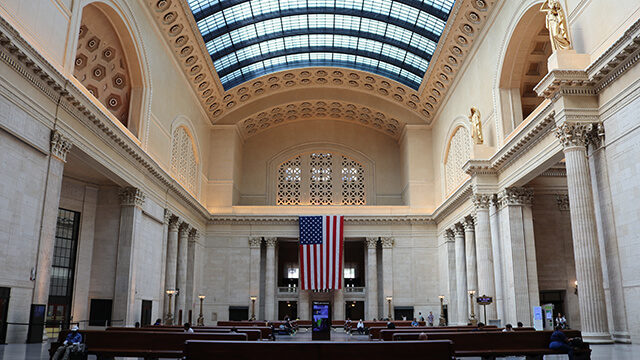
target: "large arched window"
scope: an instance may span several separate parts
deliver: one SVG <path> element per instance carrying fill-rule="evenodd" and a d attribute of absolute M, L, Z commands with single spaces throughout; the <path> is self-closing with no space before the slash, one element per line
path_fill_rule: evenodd
<path fill-rule="evenodd" d="M 171 172 L 178 181 L 189 191 L 195 195 L 197 192 L 197 184 L 198 162 L 197 155 L 195 148 L 194 142 L 189 132 L 184 126 L 180 126 L 173 132 L 172 141 L 171 164 Z"/>
<path fill-rule="evenodd" d="M 445 172 L 446 194 L 449 195 L 460 185 L 467 176 L 467 174 L 462 169 L 465 163 L 469 160 L 471 152 L 471 144 L 469 130 L 461 126 L 455 132 L 450 141 L 446 156 L 445 165 Z"/>
<path fill-rule="evenodd" d="M 346 156 L 330 152 L 313 152 L 311 153 L 303 154 L 287 160 L 278 167 L 276 204 L 281 205 L 366 205 L 365 168 L 359 162 Z"/>

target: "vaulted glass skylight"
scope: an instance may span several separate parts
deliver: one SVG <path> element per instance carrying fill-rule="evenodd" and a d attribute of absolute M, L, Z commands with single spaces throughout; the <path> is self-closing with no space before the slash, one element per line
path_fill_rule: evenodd
<path fill-rule="evenodd" d="M 367 71 L 390 78 L 417 90 L 427 69 L 452 8 L 454 0 L 189 0 L 189 4 L 208 50 L 225 90 L 262 75 L 286 69 L 315 66 L 343 67 Z"/>

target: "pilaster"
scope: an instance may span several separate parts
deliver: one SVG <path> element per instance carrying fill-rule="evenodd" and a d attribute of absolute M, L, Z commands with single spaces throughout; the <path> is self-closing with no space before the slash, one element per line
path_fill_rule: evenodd
<path fill-rule="evenodd" d="M 457 289 L 456 266 L 456 258 L 455 239 L 453 230 L 449 229 L 446 229 L 444 235 L 447 254 L 447 267 L 449 280 L 448 283 L 448 292 L 449 296 L 445 299 L 448 303 L 448 324 L 458 324 L 458 304 Z"/>
<path fill-rule="evenodd" d="M 175 302 L 176 306 L 175 309 L 176 319 L 178 319 L 180 310 L 183 310 L 183 323 L 187 316 L 185 306 L 186 306 L 187 280 L 188 245 L 188 237 L 191 227 L 188 223 L 182 222 L 179 226 L 178 241 L 177 264 L 176 286 L 179 291 L 176 296 Z"/>
<path fill-rule="evenodd" d="M 382 247 L 382 251 L 383 289 L 382 294 L 385 298 L 389 296 L 393 296 L 393 247 L 395 244 L 395 238 L 391 237 L 381 237 L 380 239 Z M 392 317 L 394 312 L 391 311 Z"/>
<path fill-rule="evenodd" d="M 164 307 L 165 317 L 168 311 L 169 305 L 166 290 L 174 290 L 177 288 L 176 283 L 177 268 L 178 238 L 178 231 L 179 223 L 178 225 L 179 218 L 171 213 L 169 210 L 165 210 L 165 216 L 164 220 L 167 227 L 167 238 L 166 257 L 165 280 L 165 288 L 162 295 L 166 299 Z"/>
<path fill-rule="evenodd" d="M 475 228 L 475 222 L 472 216 L 468 216 L 463 219 L 463 224 L 465 232 L 465 256 L 467 264 L 467 290 L 473 290 L 478 295 L 478 281 L 477 262 L 476 251 Z M 474 314 L 478 314 L 478 307 L 474 301 L 470 304 L 474 309 Z M 477 319 L 473 321 L 477 321 Z"/>
<path fill-rule="evenodd" d="M 260 292 L 260 269 L 261 263 L 260 252 L 262 241 L 262 237 L 250 237 L 248 240 L 249 249 L 250 253 L 250 271 L 249 302 L 251 296 L 258 296 Z M 259 314 L 258 306 L 255 311 L 256 311 L 256 317 L 259 319 L 264 319 L 264 314 Z"/>
<path fill-rule="evenodd" d="M 494 264 L 493 271 L 495 283 L 495 294 L 494 303 L 496 307 L 497 319 L 501 320 L 505 319 L 504 300 L 505 288 L 503 258 L 503 248 L 501 234 L 501 228 L 499 207 L 499 203 L 496 195 L 495 194 L 491 196 L 489 208 L 489 214 L 491 238 L 491 251 L 493 256 Z"/>

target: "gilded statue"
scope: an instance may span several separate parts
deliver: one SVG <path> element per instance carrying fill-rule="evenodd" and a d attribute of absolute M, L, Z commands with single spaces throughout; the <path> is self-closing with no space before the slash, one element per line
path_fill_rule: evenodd
<path fill-rule="evenodd" d="M 571 50 L 572 46 L 570 42 L 567 22 L 565 14 L 558 0 L 546 0 L 542 5 L 540 12 L 546 12 L 546 26 L 549 31 L 552 47 L 554 51 L 561 50 Z"/>
<path fill-rule="evenodd" d="M 481 115 L 479 111 L 475 106 L 470 108 L 471 113 L 468 117 L 472 125 L 472 132 L 471 136 L 473 139 L 475 144 L 483 144 L 483 137 L 482 130 Z"/>

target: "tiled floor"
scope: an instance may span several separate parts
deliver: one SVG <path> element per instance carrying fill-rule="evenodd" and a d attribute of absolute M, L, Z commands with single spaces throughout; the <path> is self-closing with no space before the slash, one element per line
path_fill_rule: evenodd
<path fill-rule="evenodd" d="M 41 344 L 18 344 L 0 345 L 0 359 L 5 360 L 45 360 L 49 359 L 48 354 L 49 343 Z M 614 344 L 616 345 L 591 345 L 592 351 L 592 360 L 633 360 L 640 359 L 640 345 Z M 360 335 L 348 335 L 341 331 L 336 331 L 332 333 L 332 341 L 368 341 L 368 336 Z M 281 335 L 277 337 L 277 341 L 307 341 L 311 340 L 311 333 L 303 330 L 292 336 Z M 544 357 L 547 360 L 567 360 L 567 355 L 553 355 Z M 476 360 L 476 358 L 464 358 L 471 360 Z M 95 358 L 91 355 L 90 359 Z"/>

